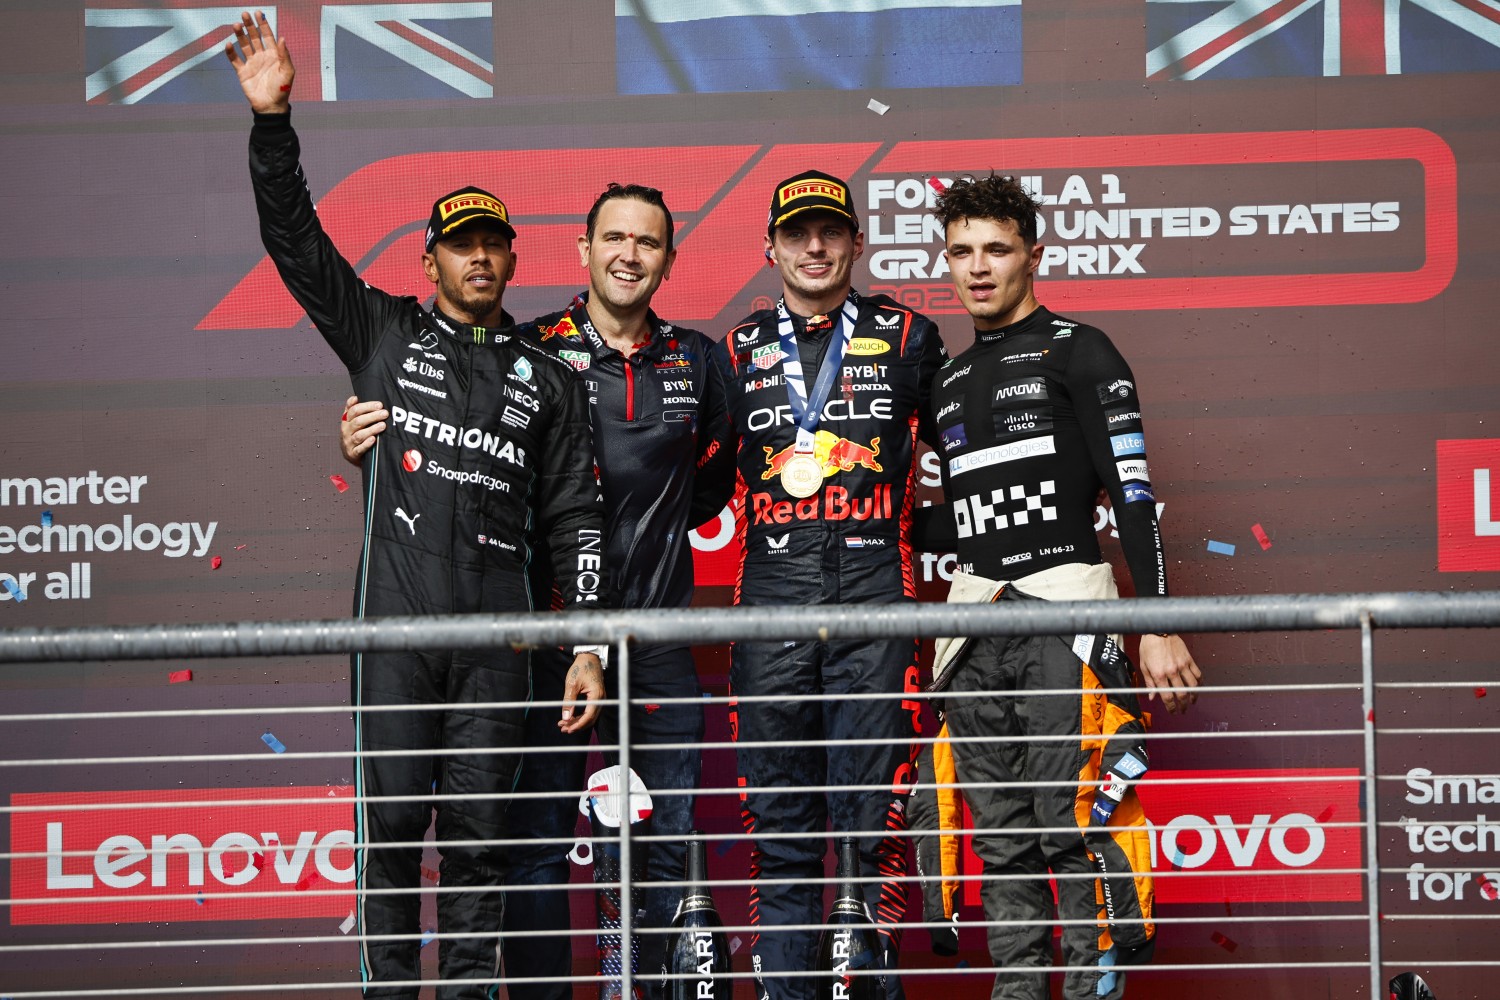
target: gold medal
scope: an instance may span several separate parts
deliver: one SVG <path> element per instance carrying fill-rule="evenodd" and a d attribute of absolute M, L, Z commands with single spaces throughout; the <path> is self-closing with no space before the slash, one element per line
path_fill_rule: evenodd
<path fill-rule="evenodd" d="M 813 453 L 794 453 L 786 462 L 781 471 L 781 481 L 783 489 L 791 496 L 799 499 L 809 497 L 818 491 L 822 484 L 822 465 Z"/>

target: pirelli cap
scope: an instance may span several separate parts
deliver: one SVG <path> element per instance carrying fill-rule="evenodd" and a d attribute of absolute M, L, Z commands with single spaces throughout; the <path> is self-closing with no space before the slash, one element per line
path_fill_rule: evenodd
<path fill-rule="evenodd" d="M 434 204 L 426 231 L 425 248 L 430 253 L 437 242 L 473 224 L 482 223 L 496 227 L 513 240 L 517 234 L 509 221 L 507 208 L 502 201 L 481 189 L 470 186 L 451 193 L 437 200 Z"/>
<path fill-rule="evenodd" d="M 854 230 L 858 232 L 859 224 L 848 185 L 840 179 L 816 170 L 809 170 L 781 182 L 774 190 L 768 219 L 768 234 L 799 213 L 811 210 L 831 211 L 850 220 Z"/>

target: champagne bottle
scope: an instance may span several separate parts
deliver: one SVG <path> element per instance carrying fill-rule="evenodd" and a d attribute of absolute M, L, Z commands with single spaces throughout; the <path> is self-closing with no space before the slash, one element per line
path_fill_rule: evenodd
<path fill-rule="evenodd" d="M 621 841 L 622 813 L 628 817 L 631 838 L 650 834 L 651 798 L 639 776 L 631 769 L 622 777 L 618 763 L 592 774 L 579 808 L 590 820 L 595 881 L 599 931 L 597 938 L 600 971 L 599 1000 L 643 1000 L 644 994 L 639 976 L 639 935 L 632 933 L 628 954 L 624 951 L 621 939 L 623 896 L 618 884 L 623 880 Z M 644 915 L 641 885 L 645 878 L 647 855 L 646 845 L 634 842 L 629 876 L 632 883 L 633 926 L 638 928 Z M 624 970 L 628 961 L 631 980 L 631 991 L 624 990 Z"/>
<path fill-rule="evenodd" d="M 665 954 L 664 976 L 682 975 L 692 978 L 663 978 L 663 994 L 669 1000 L 731 1000 L 734 982 L 728 978 L 731 969 L 730 948 L 708 886 L 706 853 L 701 831 L 695 830 L 690 833 L 683 880 L 688 883 L 672 923 Z"/>
<path fill-rule="evenodd" d="M 817 995 L 820 1000 L 877 1000 L 886 994 L 884 976 L 850 975 L 849 972 L 867 972 L 883 968 L 881 947 L 858 881 L 860 875 L 858 848 L 855 838 L 847 837 L 840 840 L 835 899 L 820 937 L 816 967 Z"/>

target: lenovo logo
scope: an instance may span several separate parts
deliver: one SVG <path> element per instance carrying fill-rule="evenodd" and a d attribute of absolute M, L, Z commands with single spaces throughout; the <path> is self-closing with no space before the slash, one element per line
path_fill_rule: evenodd
<path fill-rule="evenodd" d="M 1358 770 L 1352 769 L 1152 771 L 1136 788 L 1147 816 L 1157 903 L 1219 903 L 1227 899 L 1262 902 L 1357 901 L 1362 898 L 1360 830 L 1353 827 L 1328 827 L 1323 824 L 1358 821 Z M 980 874 L 979 860 L 967 846 L 961 859 L 961 874 Z M 978 880 L 965 882 L 965 903 L 980 907 Z M 1356 869 L 1349 873 L 1324 873 L 1324 869 Z M 1337 780 L 1307 781 L 1310 776 Z"/>
<path fill-rule="evenodd" d="M 1500 439 L 1437 440 L 1437 485 L 1438 569 L 1443 572 L 1500 571 L 1500 501 L 1496 500 L 1495 487 L 1500 486 Z"/>
<path fill-rule="evenodd" d="M 352 894 L 326 892 L 352 885 L 355 875 L 353 817 L 348 799 L 350 788 L 296 787 L 27 794 L 12 795 L 11 834 L 13 852 L 33 855 L 14 859 L 11 870 L 12 924 L 56 924 L 342 916 L 352 907 Z M 224 893 L 252 893 L 246 899 L 223 899 Z M 225 801 L 247 802 L 242 805 L 203 804 Z M 154 806 L 164 802 L 184 802 L 184 806 Z M 278 800 L 317 799 L 315 803 Z"/>

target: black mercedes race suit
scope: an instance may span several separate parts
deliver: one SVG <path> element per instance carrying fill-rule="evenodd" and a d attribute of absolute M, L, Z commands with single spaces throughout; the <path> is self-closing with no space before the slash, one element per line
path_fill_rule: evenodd
<path fill-rule="evenodd" d="M 529 611 L 533 546 L 544 538 L 566 604 L 594 602 L 604 589 L 602 524 L 583 386 L 568 366 L 511 331 L 472 327 L 366 285 L 336 250 L 318 222 L 298 161 L 299 147 L 287 115 L 257 115 L 250 142 L 250 165 L 264 243 L 289 290 L 349 370 L 357 395 L 387 401 L 391 427 L 365 456 L 365 533 L 355 595 L 356 616 Z M 409 711 L 356 712 L 356 749 L 385 756 L 361 756 L 356 767 L 356 840 L 357 874 L 361 974 L 367 996 L 418 997 L 420 843 L 433 813 L 431 800 L 388 801 L 388 797 L 473 796 L 436 802 L 438 841 L 495 841 L 507 837 L 505 796 L 514 786 L 529 679 L 527 656 L 507 648 L 479 651 L 364 654 L 353 657 L 351 678 L 356 707 L 418 706 Z M 439 931 L 473 937 L 439 940 L 440 977 L 481 980 L 470 987 L 440 986 L 439 998 L 484 997 L 495 974 L 505 853 L 478 842 L 442 847 L 441 882 L 446 891 L 438 896 Z M 464 704 L 510 702 L 515 708 L 474 710 Z M 403 940 L 371 940 L 367 935 L 409 935 Z M 380 848 L 382 841 L 414 846 Z"/>
<path fill-rule="evenodd" d="M 1121 792 L 1148 767 L 1141 710 L 1134 694 L 1099 690 L 1135 687 L 1134 673 L 1116 637 L 1101 635 L 978 638 L 952 658 L 940 639 L 934 686 L 946 692 L 946 723 L 954 740 L 952 755 L 978 830 L 973 843 L 988 876 L 1029 876 L 1020 880 L 986 882 L 983 893 L 987 920 L 1036 922 L 1033 926 L 991 928 L 990 951 L 997 968 L 1046 967 L 1051 960 L 1049 868 L 1057 877 L 1060 916 L 1087 923 L 1063 928 L 1065 964 L 1093 968 L 1065 975 L 1064 997 L 1076 1000 L 1119 997 L 1125 986 L 1118 968 L 1148 960 L 1154 938 L 1148 842 L 1133 786 L 1103 823 L 1090 820 L 1101 783 Z M 1008 328 L 977 332 L 975 344 L 939 372 L 932 389 L 946 506 L 929 509 L 949 541 L 932 547 L 958 553 L 953 600 L 1085 599 L 1116 596 L 1112 576 L 1102 559 L 1093 523 L 1100 488 L 1109 492 L 1130 572 L 1141 595 L 1166 596 L 1166 573 L 1134 376 L 1103 332 L 1040 308 Z M 1037 1000 L 1050 996 L 1046 974 L 997 975 L 994 998 Z M 1072 689 L 1067 695 L 1003 694 L 1046 689 Z M 1053 787 L 1005 788 L 1010 782 L 1053 782 Z"/>
<path fill-rule="evenodd" d="M 815 456 L 822 464 L 823 486 L 804 500 L 787 495 L 779 474 L 795 443 L 776 310 L 758 312 L 730 331 L 714 351 L 724 375 L 732 427 L 738 438 L 738 529 L 745 550 L 735 602 L 746 605 L 883 604 L 914 600 L 909 530 L 913 499 L 913 448 L 918 438 L 932 442 L 926 389 L 945 356 L 933 322 L 883 296 L 852 296 L 858 321 L 818 424 Z M 805 930 L 776 932 L 777 925 L 821 922 L 824 864 L 829 832 L 860 832 L 862 875 L 888 879 L 866 885 L 867 898 L 893 965 L 906 904 L 905 802 L 918 732 L 916 703 L 899 698 L 901 692 L 918 690 L 916 639 L 885 641 L 738 642 L 732 648 L 730 683 L 737 700 L 730 717 L 738 748 L 744 823 L 754 842 L 750 918 L 758 927 L 754 967 L 768 973 L 810 971 L 819 935 Z M 809 392 L 838 327 L 809 335 L 804 318 L 792 317 Z M 762 987 L 772 998 L 811 998 L 811 979 L 766 977 Z M 887 700 L 805 700 L 805 696 L 872 692 L 898 696 Z M 829 747 L 757 747 L 755 742 L 828 740 Z M 824 786 L 878 786 L 878 791 L 803 792 Z M 806 833 L 805 839 L 759 838 L 760 833 Z M 876 745 L 840 746 L 845 740 L 877 740 Z M 899 994 L 897 976 L 886 981 Z"/>
<path fill-rule="evenodd" d="M 521 326 L 518 331 L 574 367 L 587 388 L 605 513 L 606 562 L 614 601 L 622 608 L 688 607 L 693 593 L 693 567 L 689 531 L 720 512 L 734 491 L 733 467 L 710 461 L 727 443 L 723 383 L 707 356 L 713 342 L 699 332 L 674 326 L 649 313 L 650 338 L 627 358 L 603 341 L 589 320 L 584 292 L 567 309 Z M 700 704 L 658 704 L 655 699 L 700 699 L 701 692 L 689 646 L 655 646 L 631 648 L 631 698 L 651 700 L 631 713 L 632 766 L 653 794 L 652 835 L 676 838 L 648 845 L 648 880 L 677 882 L 681 878 L 702 760 L 699 750 L 651 750 L 653 744 L 701 743 L 705 722 Z M 518 790 L 552 796 L 529 800 L 515 835 L 536 838 L 537 844 L 516 850 L 509 883 L 520 886 L 565 886 L 571 876 L 567 855 L 583 790 L 587 733 L 564 735 L 556 729 L 556 709 L 534 710 L 527 719 L 527 747 L 573 747 L 576 752 L 550 752 L 529 757 Z M 555 937 L 508 939 L 504 960 L 508 978 L 572 975 L 569 896 L 562 888 L 511 893 L 507 900 L 507 928 L 560 931 Z M 536 701 L 559 700 L 569 657 L 539 652 L 534 658 Z M 681 893 L 680 888 L 647 889 L 637 927 L 669 926 Z M 664 936 L 642 933 L 638 982 L 650 996 L 660 992 L 659 972 L 664 956 Z M 572 997 L 570 983 L 511 984 L 511 995 L 528 1000 Z M 602 744 L 619 744 L 618 714 L 606 708 L 597 726 Z M 617 697 L 617 669 L 605 672 L 610 698 Z"/>

